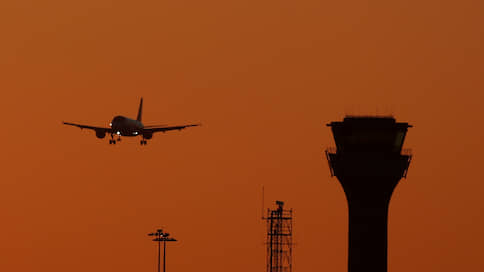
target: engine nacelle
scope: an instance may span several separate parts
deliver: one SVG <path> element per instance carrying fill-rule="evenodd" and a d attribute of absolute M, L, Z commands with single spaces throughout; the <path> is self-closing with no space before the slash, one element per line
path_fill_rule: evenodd
<path fill-rule="evenodd" d="M 145 139 L 151 139 L 153 137 L 153 133 L 144 133 L 143 136 Z"/>
<path fill-rule="evenodd" d="M 104 139 L 106 135 L 105 131 L 100 130 L 96 130 L 96 137 L 102 139 L 103 137 Z"/>

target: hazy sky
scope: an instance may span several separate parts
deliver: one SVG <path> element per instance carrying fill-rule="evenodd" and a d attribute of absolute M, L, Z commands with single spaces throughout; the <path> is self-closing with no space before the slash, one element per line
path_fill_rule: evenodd
<path fill-rule="evenodd" d="M 327 122 L 341 120 L 347 114 L 393 114 L 398 121 L 412 124 L 404 147 L 413 149 L 414 157 L 406 180 L 400 181 L 389 208 L 389 271 L 477 271 L 482 268 L 484 236 L 483 198 L 484 78 L 484 1 L 322 1 L 250 0 L 106 1 L 17 0 L 0 2 L 0 69 L 2 141 L 0 196 L 0 271 L 101 272 L 155 271 L 156 246 L 146 235 L 161 225 L 181 242 L 169 245 L 168 272 L 240 272 L 265 270 L 264 226 L 261 220 L 261 185 L 265 185 L 267 208 L 276 198 L 295 210 L 295 272 L 324 271 L 347 271 L 347 208 L 344 194 L 337 180 L 331 177 L 322 150 L 334 144 Z M 140 96 L 145 98 L 144 122 L 148 124 L 181 124 L 201 121 L 204 126 L 155 136 L 146 146 L 140 146 L 139 139 L 125 139 L 114 147 L 90 131 L 60 125 L 63 120 L 105 126 L 116 113 L 135 117 Z"/>

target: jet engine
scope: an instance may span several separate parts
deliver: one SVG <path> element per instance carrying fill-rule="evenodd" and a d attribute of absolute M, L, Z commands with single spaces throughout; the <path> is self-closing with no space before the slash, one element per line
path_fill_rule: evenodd
<path fill-rule="evenodd" d="M 150 132 L 148 133 L 144 133 L 143 136 L 145 139 L 151 139 L 153 135 L 154 134 Z"/>
<path fill-rule="evenodd" d="M 100 130 L 96 130 L 96 137 L 102 139 L 103 137 L 104 139 L 106 135 L 105 131 Z"/>

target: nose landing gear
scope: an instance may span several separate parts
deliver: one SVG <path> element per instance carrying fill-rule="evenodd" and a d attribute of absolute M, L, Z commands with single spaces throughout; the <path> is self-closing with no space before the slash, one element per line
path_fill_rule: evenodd
<path fill-rule="evenodd" d="M 147 143 L 147 141 L 143 139 L 143 140 L 140 141 L 141 146 L 142 145 L 146 145 Z"/>
<path fill-rule="evenodd" d="M 111 139 L 109 140 L 109 144 L 116 144 L 116 140 L 114 138 L 113 134 L 111 134 Z"/>

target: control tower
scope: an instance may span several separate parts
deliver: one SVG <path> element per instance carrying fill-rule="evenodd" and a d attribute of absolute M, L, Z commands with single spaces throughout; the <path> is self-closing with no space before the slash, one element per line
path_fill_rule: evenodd
<path fill-rule="evenodd" d="M 411 158 L 410 153 L 402 150 L 403 143 L 407 130 L 411 126 L 407 123 L 397 123 L 393 117 L 362 117 L 346 116 L 342 122 L 332 122 L 327 125 L 332 129 L 336 147 L 326 150 L 326 154 L 332 175 L 337 177 L 343 188 L 348 203 L 349 217 L 349 227 L 348 272 L 387 272 L 387 223 L 389 202 L 394 189 L 402 177 L 406 177 Z"/>

